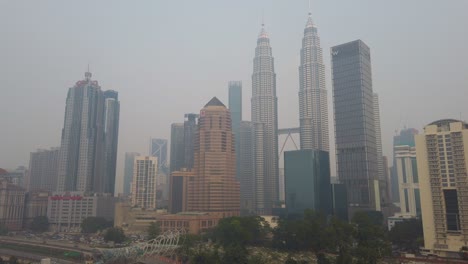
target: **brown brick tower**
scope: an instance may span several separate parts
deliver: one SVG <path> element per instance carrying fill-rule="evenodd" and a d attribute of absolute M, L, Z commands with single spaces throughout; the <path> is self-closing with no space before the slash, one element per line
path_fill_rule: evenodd
<path fill-rule="evenodd" d="M 194 175 L 188 186 L 188 211 L 193 211 L 206 212 L 224 217 L 235 216 L 240 214 L 240 190 L 239 183 L 236 179 L 236 159 L 234 138 L 232 131 L 231 116 L 229 111 L 223 103 L 214 96 L 205 106 L 200 112 L 198 128 L 196 135 L 194 150 Z"/>

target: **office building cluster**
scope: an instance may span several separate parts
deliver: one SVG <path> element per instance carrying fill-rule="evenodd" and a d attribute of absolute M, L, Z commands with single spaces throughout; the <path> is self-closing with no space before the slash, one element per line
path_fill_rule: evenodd
<path fill-rule="evenodd" d="M 178 228 L 194 233 L 214 228 L 221 218 L 243 215 L 299 215 L 309 209 L 347 221 L 358 211 L 381 211 L 389 229 L 408 219 L 422 219 L 424 234 L 424 249 L 436 255 L 453 258 L 464 246 L 468 251 L 468 154 L 468 124 L 460 120 L 444 119 L 429 124 L 421 131 L 406 127 L 393 137 L 393 158 L 390 162 L 383 154 L 379 97 L 372 85 L 371 49 L 361 39 L 331 47 L 331 80 L 337 177 L 331 177 L 328 93 L 326 88 L 325 67 L 318 29 L 309 13 L 305 26 L 300 53 L 298 99 L 298 127 L 278 128 L 278 102 L 273 52 L 269 35 L 263 23 L 258 37 L 253 58 L 250 120 L 245 120 L 242 114 L 242 81 L 228 82 L 228 107 L 215 96 L 196 113 L 187 113 L 170 126 L 170 139 L 150 138 L 148 155 L 135 152 L 125 152 L 122 194 L 119 201 L 115 197 L 116 167 L 120 104 L 117 91 L 103 91 L 89 71 L 68 92 L 60 147 L 30 152 L 29 168 L 21 167 L 14 170 L 0 170 L 0 223 L 10 230 L 19 230 L 30 225 L 35 217 L 46 215 L 54 232 L 79 232 L 81 222 L 88 217 L 101 217 L 111 220 L 128 232 L 143 232 L 151 222 L 158 222 L 163 231 Z M 295 150 L 283 151 L 279 146 L 278 136 L 298 134 L 301 142 Z"/>

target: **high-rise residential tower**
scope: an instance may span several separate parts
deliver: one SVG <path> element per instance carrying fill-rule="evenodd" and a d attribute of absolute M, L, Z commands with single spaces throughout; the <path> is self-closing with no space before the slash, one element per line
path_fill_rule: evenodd
<path fill-rule="evenodd" d="M 134 161 L 136 156 L 140 156 L 140 154 L 136 152 L 126 152 L 125 155 L 124 173 L 123 186 L 123 192 L 126 196 L 127 195 L 131 193 L 131 186 L 133 179 Z"/>
<path fill-rule="evenodd" d="M 403 215 L 413 217 L 419 217 L 421 214 L 421 199 L 419 185 L 419 181 L 416 156 L 416 150 L 414 146 L 411 147 L 407 145 L 402 145 L 394 147 L 395 155 L 395 168 L 398 176 L 400 199 L 400 213 Z"/>
<path fill-rule="evenodd" d="M 417 165 L 421 198 L 421 207 L 424 236 L 424 247 L 432 254 L 447 257 L 459 257 L 461 249 L 466 252 L 468 241 L 468 170 L 468 123 L 451 119 L 445 119 L 436 121 L 426 126 L 423 133 L 415 136 Z"/>
<path fill-rule="evenodd" d="M 183 167 L 188 169 L 192 169 L 194 165 L 194 145 L 195 137 L 197 129 L 197 121 L 198 115 L 193 113 L 188 113 L 190 114 L 185 114 L 184 129 L 184 163 Z"/>
<path fill-rule="evenodd" d="M 168 143 L 167 139 L 150 138 L 150 144 L 149 155 L 158 158 L 158 168 L 160 168 L 167 165 L 167 148 Z"/>
<path fill-rule="evenodd" d="M 236 179 L 235 166 L 235 150 L 230 111 L 214 96 L 205 106 L 200 112 L 199 123 L 195 139 L 194 166 L 194 175 L 193 180 L 188 183 L 188 196 L 187 207 L 188 211 L 205 212 L 223 217 L 235 216 L 240 214 L 240 196 L 239 183 Z"/>
<path fill-rule="evenodd" d="M 156 179 L 158 165 L 158 161 L 156 157 L 148 156 L 136 156 L 134 162 L 134 172 L 132 186 L 132 206 L 141 208 L 150 209 L 156 209 L 157 191 L 157 177 Z"/>
<path fill-rule="evenodd" d="M 337 171 L 340 181 L 346 185 L 351 218 L 356 210 L 380 210 L 380 201 L 377 165 L 377 154 L 373 99 L 370 52 L 369 47 L 361 39 L 337 46 L 331 48 L 332 62 L 332 72 L 336 141 Z"/>
<path fill-rule="evenodd" d="M 113 91 L 102 92 L 98 82 L 91 80 L 91 72 L 85 72 L 85 79 L 77 82 L 75 86 L 69 89 L 66 102 L 64 125 L 62 132 L 61 145 L 59 157 L 57 191 L 62 192 L 67 191 L 104 192 L 113 193 L 115 178 L 115 160 L 117 148 L 118 130 L 119 103 L 117 99 L 117 92 Z"/>
<path fill-rule="evenodd" d="M 180 123 L 173 123 L 171 126 L 171 143 L 170 141 L 171 146 L 170 151 L 170 172 L 177 171 L 184 167 L 184 158 L 185 154 L 184 141 L 184 124 Z"/>
<path fill-rule="evenodd" d="M 322 49 L 320 46 L 320 39 L 317 33 L 317 28 L 314 24 L 310 12 L 304 31 L 304 36 L 302 41 L 301 58 L 301 63 L 299 67 L 299 71 L 300 87 L 299 91 L 300 123 L 300 143 L 301 149 L 312 149 L 325 151 L 329 151 L 328 113 L 327 92 L 325 85 L 325 69 L 322 57 Z"/>
<path fill-rule="evenodd" d="M 57 171 L 59 152 L 59 148 L 52 148 L 49 150 L 39 150 L 30 153 L 29 174 L 29 190 L 43 190 L 47 191 L 52 192 L 56 190 L 57 178 Z"/>
<path fill-rule="evenodd" d="M 117 152 L 118 142 L 119 121 L 120 109 L 120 103 L 118 100 L 118 93 L 112 90 L 104 91 L 105 108 L 104 127 L 104 136 L 105 150 L 104 154 L 105 158 L 105 169 L 104 177 L 102 180 L 102 187 L 100 188 L 100 192 L 107 193 L 114 193 L 116 173 Z"/>
<path fill-rule="evenodd" d="M 236 160 L 237 161 L 236 168 L 237 175 L 238 181 L 240 178 L 240 170 L 241 172 L 240 163 L 240 129 L 242 117 L 242 81 L 230 81 L 228 85 L 229 87 L 229 109 L 231 113 L 232 125 L 232 130 L 235 138 Z"/>
<path fill-rule="evenodd" d="M 261 214 L 270 213 L 272 208 L 278 201 L 278 137 L 277 133 L 278 127 L 277 108 L 276 85 L 276 75 L 274 69 L 274 61 L 269 37 L 263 25 L 257 40 L 257 45 L 253 62 L 251 112 L 254 134 L 254 163 L 256 203 L 255 207 L 257 213 Z"/>

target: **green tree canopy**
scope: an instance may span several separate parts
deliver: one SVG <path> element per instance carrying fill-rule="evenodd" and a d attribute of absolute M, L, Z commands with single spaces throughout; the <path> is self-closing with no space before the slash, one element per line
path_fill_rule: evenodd
<path fill-rule="evenodd" d="M 389 234 L 389 238 L 391 242 L 399 248 L 406 251 L 416 252 L 420 249 L 418 248 L 423 245 L 423 232 L 422 223 L 421 219 L 409 219 L 402 222 L 396 223 L 396 225 L 390 230 Z"/>
<path fill-rule="evenodd" d="M 158 223 L 154 222 L 152 222 L 148 227 L 147 232 L 149 237 L 148 239 L 150 240 L 155 238 L 159 236 L 160 234 L 160 225 Z"/>
<path fill-rule="evenodd" d="M 123 230 L 119 227 L 109 227 L 105 232 L 104 236 L 104 240 L 107 242 L 112 241 L 115 243 L 121 243 L 125 241 L 126 239 L 126 237 Z"/>
<path fill-rule="evenodd" d="M 89 218 L 85 218 L 81 224 L 81 227 L 82 233 L 95 233 L 98 231 L 103 230 L 107 228 L 112 227 L 113 224 L 112 221 L 107 221 L 105 218 L 101 217 L 87 217 Z"/>
<path fill-rule="evenodd" d="M 47 216 L 38 216 L 34 218 L 32 223 L 31 225 L 31 229 L 36 232 L 44 232 L 48 231 L 49 226 L 49 222 Z"/>

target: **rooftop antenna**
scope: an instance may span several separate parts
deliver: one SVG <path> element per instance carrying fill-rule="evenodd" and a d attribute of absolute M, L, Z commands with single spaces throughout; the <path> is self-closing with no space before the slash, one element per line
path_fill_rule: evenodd
<path fill-rule="evenodd" d="M 88 62 L 87 71 L 85 74 L 85 77 L 88 82 L 90 80 L 92 75 L 90 71 L 89 63 Z"/>
<path fill-rule="evenodd" d="M 264 9 L 262 9 L 262 27 L 264 27 Z"/>
<path fill-rule="evenodd" d="M 308 14 L 311 15 L 311 0 L 309 0 L 308 3 L 308 10 L 309 10 Z"/>

